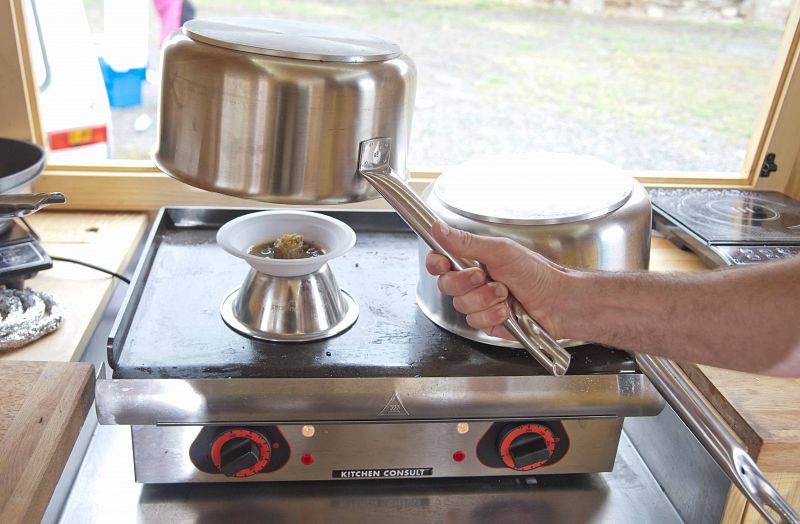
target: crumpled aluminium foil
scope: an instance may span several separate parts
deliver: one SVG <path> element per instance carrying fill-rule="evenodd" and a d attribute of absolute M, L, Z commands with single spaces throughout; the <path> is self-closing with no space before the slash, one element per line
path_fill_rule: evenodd
<path fill-rule="evenodd" d="M 5 289 L 0 289 L 0 352 L 19 348 L 57 329 L 62 323 L 64 319 L 62 308 L 52 295 L 27 289 L 23 290 Z"/>

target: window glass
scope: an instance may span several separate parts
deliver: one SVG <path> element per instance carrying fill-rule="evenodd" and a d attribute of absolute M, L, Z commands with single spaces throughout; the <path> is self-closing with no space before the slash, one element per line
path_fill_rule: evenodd
<path fill-rule="evenodd" d="M 35 0 L 51 79 L 42 93 L 43 118 L 55 152 L 76 159 L 105 158 L 146 159 L 155 137 L 159 49 L 163 34 L 190 17 L 259 16 L 300 19 L 360 29 L 395 40 L 418 65 L 418 85 L 409 155 L 410 168 L 438 168 L 481 155 L 522 151 L 555 151 L 594 155 L 627 169 L 739 171 L 761 105 L 789 7 L 789 0 L 654 2 L 625 3 L 614 0 L 574 0 L 550 3 L 521 0 L 362 1 L 154 0 Z"/>

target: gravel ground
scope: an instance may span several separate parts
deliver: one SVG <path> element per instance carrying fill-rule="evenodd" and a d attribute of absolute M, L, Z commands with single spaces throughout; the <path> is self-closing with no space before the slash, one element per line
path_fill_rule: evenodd
<path fill-rule="evenodd" d="M 221 7 L 219 0 L 197 0 L 197 16 L 257 14 L 263 16 L 303 19 L 363 29 L 397 41 L 418 66 L 418 83 L 409 162 L 412 168 L 428 168 L 461 162 L 474 156 L 510 151 L 559 151 L 594 155 L 629 169 L 732 171 L 740 168 L 755 119 L 763 101 L 766 84 L 781 32 L 753 26 L 577 15 L 560 10 L 450 0 L 447 4 L 415 1 L 374 2 L 342 0 L 304 3 L 248 0 L 242 8 Z M 142 107 L 113 111 L 113 156 L 145 159 L 154 140 L 157 87 L 149 83 L 144 86 Z M 151 128 L 137 133 L 132 123 L 143 114 L 153 115 Z M 158 51 L 154 42 L 151 62 L 157 67 Z"/>

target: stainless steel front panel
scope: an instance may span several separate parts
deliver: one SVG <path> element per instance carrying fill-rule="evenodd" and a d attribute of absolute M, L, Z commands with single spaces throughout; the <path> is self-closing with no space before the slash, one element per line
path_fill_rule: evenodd
<path fill-rule="evenodd" d="M 416 479 L 375 481 L 327 482 L 137 484 L 130 452 L 130 429 L 117 426 L 99 426 L 59 521 L 64 524 L 151 523 L 229 523 L 258 522 L 319 524 L 373 522 L 389 523 L 493 524 L 528 523 L 639 524 L 644 523 L 675 524 L 684 523 L 623 432 L 613 472 L 600 474 Z M 690 475 L 682 480 L 700 492 L 706 487 Z"/>
<path fill-rule="evenodd" d="M 331 480 L 335 470 L 368 470 L 386 468 L 416 470 L 430 468 L 433 477 L 502 476 L 526 474 L 507 468 L 487 467 L 477 458 L 476 449 L 479 440 L 491 426 L 491 422 L 471 422 L 467 434 L 458 434 L 456 422 L 443 423 L 373 424 L 336 424 L 316 425 L 313 437 L 303 437 L 300 425 L 286 425 L 277 427 L 291 446 L 291 455 L 286 465 L 271 473 L 260 473 L 246 478 L 233 478 L 201 471 L 190 461 L 189 448 L 201 429 L 197 427 L 169 427 L 137 426 L 132 428 L 136 481 L 144 483 L 193 482 L 228 482 L 319 480 Z M 568 420 L 562 423 L 569 438 L 569 448 L 563 458 L 550 466 L 544 466 L 526 473 L 535 475 L 612 471 L 622 424 L 622 419 Z M 465 452 L 466 459 L 457 463 L 452 456 L 457 451 Z M 314 460 L 310 465 L 303 464 L 300 457 L 310 453 Z"/>
<path fill-rule="evenodd" d="M 164 424 L 187 425 L 241 423 L 328 422 L 454 420 L 589 417 L 619 417 L 656 415 L 663 407 L 663 400 L 644 375 L 631 373 L 615 375 L 507 377 L 334 378 L 206 379 L 100 379 L 96 387 L 96 407 L 100 424 L 149 425 Z M 398 401 L 404 409 L 388 414 L 385 408 L 392 401 Z"/>

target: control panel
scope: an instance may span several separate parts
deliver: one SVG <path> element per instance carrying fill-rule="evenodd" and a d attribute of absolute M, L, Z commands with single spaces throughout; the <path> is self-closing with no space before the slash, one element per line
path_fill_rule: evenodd
<path fill-rule="evenodd" d="M 446 477 L 525 475 L 601 472 L 612 470 L 622 423 L 621 418 L 554 420 L 540 419 L 493 421 L 462 420 L 458 421 L 391 423 L 323 423 L 264 425 L 136 427 L 133 432 L 137 481 L 143 482 L 332 480 L 371 480 Z M 190 442 L 187 452 L 181 447 Z"/>
<path fill-rule="evenodd" d="M 711 248 L 718 252 L 729 264 L 738 265 L 755 263 L 786 258 L 798 255 L 800 255 L 800 245 L 788 246 L 737 246 L 715 245 Z"/>
<path fill-rule="evenodd" d="M 518 471 L 528 471 L 558 462 L 565 456 L 569 447 L 569 439 L 562 423 L 558 421 L 539 421 L 535 422 L 496 423 L 491 426 L 478 443 L 477 454 L 480 461 L 490 467 L 500 468 L 504 467 Z"/>
<path fill-rule="evenodd" d="M 288 443 L 275 426 L 260 426 L 258 427 L 244 427 L 222 428 L 208 427 L 202 429 L 190 448 L 190 458 L 197 468 L 204 472 L 240 478 L 252 476 L 258 473 L 275 471 L 284 465 L 289 459 L 291 451 Z"/>

